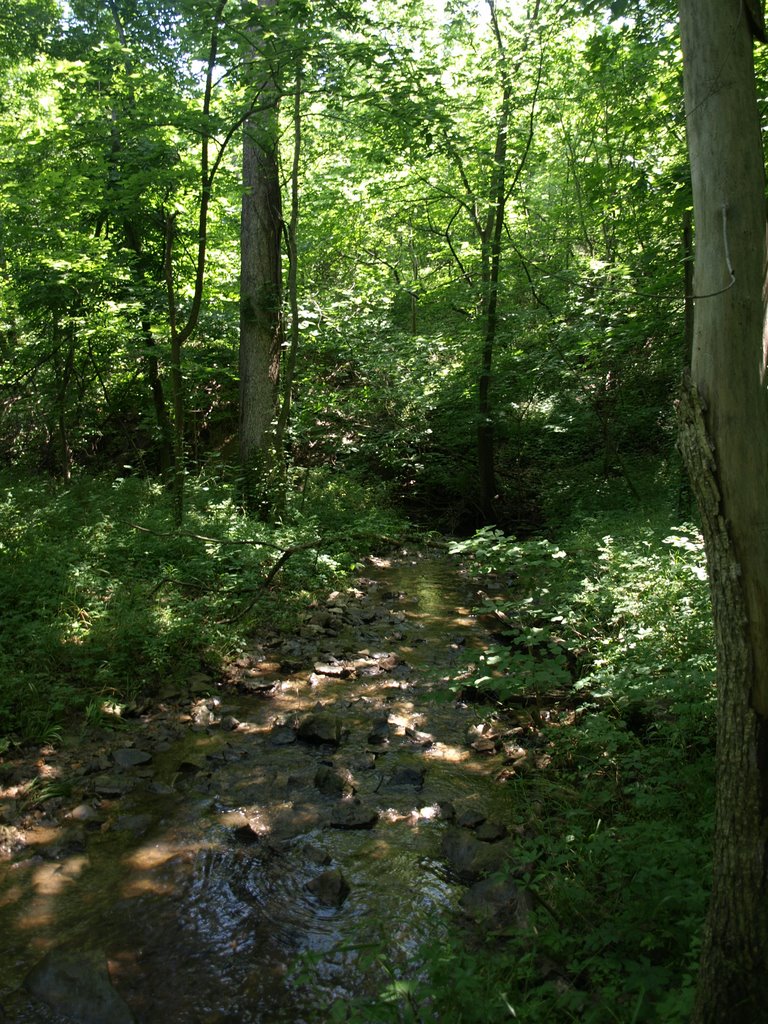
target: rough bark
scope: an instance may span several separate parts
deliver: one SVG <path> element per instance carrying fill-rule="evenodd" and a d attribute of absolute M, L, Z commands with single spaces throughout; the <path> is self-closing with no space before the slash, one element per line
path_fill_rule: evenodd
<path fill-rule="evenodd" d="M 241 462 L 246 469 L 255 467 L 265 449 L 268 433 L 276 411 L 282 329 L 281 307 L 282 297 L 281 238 L 283 225 L 278 160 L 278 119 L 279 91 L 273 74 L 269 73 L 259 86 L 260 104 L 245 123 L 243 141 L 243 189 L 241 227 L 240 330 L 239 364 L 240 382 L 240 409 L 239 442 Z M 262 7 L 272 7 L 275 0 L 259 0 Z"/>
<path fill-rule="evenodd" d="M 290 183 L 291 203 L 290 214 L 286 229 L 288 256 L 288 304 L 290 312 L 290 325 L 289 344 L 282 384 L 283 395 L 276 430 L 275 446 L 278 462 L 283 464 L 285 434 L 290 421 L 293 387 L 300 340 L 298 278 L 299 183 L 302 137 L 302 116 L 301 109 L 303 74 L 299 64 L 296 70 L 293 111 L 294 141 Z"/>
<path fill-rule="evenodd" d="M 765 1017 L 768 995 L 768 694 L 768 401 L 766 390 L 765 304 L 766 222 L 763 159 L 752 56 L 753 37 L 742 0 L 680 0 L 687 118 L 696 228 L 695 303 L 691 381 L 685 385 L 680 403 L 681 445 L 701 512 L 707 550 L 717 647 L 718 719 L 716 822 L 712 895 L 704 941 L 693 1024 L 751 1024 Z"/>

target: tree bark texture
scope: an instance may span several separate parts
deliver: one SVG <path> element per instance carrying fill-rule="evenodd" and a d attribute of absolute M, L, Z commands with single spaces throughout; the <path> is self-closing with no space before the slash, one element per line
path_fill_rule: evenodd
<path fill-rule="evenodd" d="M 282 470 L 284 463 L 284 439 L 290 420 L 292 404 L 292 394 L 300 340 L 298 278 L 298 232 L 300 205 L 299 185 L 302 138 L 302 113 L 301 108 L 303 80 L 302 68 L 299 62 L 296 68 L 293 109 L 294 140 L 290 182 L 290 214 L 286 229 L 288 256 L 288 304 L 290 312 L 290 328 L 288 352 L 283 374 L 282 389 L 283 395 L 276 428 L 275 447 L 278 462 Z"/>
<path fill-rule="evenodd" d="M 239 442 L 241 463 L 246 467 L 252 466 L 262 452 L 276 411 L 282 329 L 281 304 L 282 298 L 281 237 L 283 225 L 278 160 L 278 115 L 279 95 L 275 80 L 271 77 L 262 83 L 260 109 L 254 112 L 245 123 L 243 143 L 243 188 L 241 229 L 240 330 L 239 366 L 240 382 L 240 409 Z M 271 6 L 267 0 L 261 0 L 263 6 Z"/>
<path fill-rule="evenodd" d="M 768 586 L 768 399 L 766 392 L 765 304 L 766 222 L 763 158 L 752 56 L 753 37 L 743 0 L 679 0 L 696 235 L 695 302 L 691 380 L 685 384 L 679 405 L 681 446 L 701 512 L 707 552 L 717 646 L 718 714 L 716 820 L 712 895 L 704 939 L 693 1024 L 751 1024 L 765 1018 L 768 1001 Z"/>

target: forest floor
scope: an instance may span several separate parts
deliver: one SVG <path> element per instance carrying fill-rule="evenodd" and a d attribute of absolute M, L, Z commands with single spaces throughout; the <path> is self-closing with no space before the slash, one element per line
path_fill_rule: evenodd
<path fill-rule="evenodd" d="M 6 967 L 0 992 L 6 1022 L 57 1022 L 63 1012 L 86 1020 L 95 1006 L 109 1006 L 110 1020 L 171 1024 L 345 1019 L 333 1009 L 419 974 L 414 951 L 458 924 L 476 935 L 526 927 L 533 901 L 519 880 L 530 869 L 516 850 L 537 810 L 516 805 L 506 781 L 547 766 L 546 710 L 510 712 L 490 719 L 446 689 L 488 644 L 492 625 L 471 615 L 477 587 L 442 554 L 401 551 L 391 558 L 373 558 L 346 588 L 309 607 L 299 631 L 288 636 L 264 628 L 218 679 L 200 672 L 186 680 L 61 743 L 2 757 L 0 769 L 0 956 Z M 485 591 L 503 582 L 484 578 Z"/>

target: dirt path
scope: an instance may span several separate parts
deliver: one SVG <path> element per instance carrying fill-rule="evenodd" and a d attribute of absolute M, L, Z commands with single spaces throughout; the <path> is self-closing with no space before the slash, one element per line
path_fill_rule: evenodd
<path fill-rule="evenodd" d="M 513 865 L 518 821 L 508 788 L 496 781 L 522 753 L 526 725 L 507 723 L 507 734 L 484 731 L 473 708 L 433 699 L 467 651 L 483 645 L 487 634 L 469 613 L 473 587 L 446 557 L 401 553 L 391 561 L 375 560 L 349 588 L 310 610 L 298 637 L 264 636 L 219 680 L 195 676 L 184 693 L 168 693 L 118 730 L 2 765 L 0 896 L 0 1003 L 12 1024 L 65 1021 L 156 1024 L 327 1020 L 333 1001 L 376 994 L 389 977 L 412 977 L 419 944 L 440 935 L 457 912 L 484 928 L 524 921 L 528 902 L 511 881 L 487 880 L 498 868 Z"/>

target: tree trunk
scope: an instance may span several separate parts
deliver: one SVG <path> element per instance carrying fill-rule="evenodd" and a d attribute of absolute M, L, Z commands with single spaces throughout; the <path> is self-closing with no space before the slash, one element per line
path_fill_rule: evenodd
<path fill-rule="evenodd" d="M 681 445 L 701 511 L 708 558 L 717 647 L 718 683 L 718 729 L 715 845 L 712 895 L 704 942 L 693 1024 L 752 1024 L 765 1018 L 768 995 L 768 661 L 768 401 L 766 390 L 765 306 L 766 218 L 763 159 L 752 57 L 753 40 L 743 0 L 680 0 L 688 133 L 696 226 L 695 307 L 691 381 L 684 389 L 680 403 Z"/>
<path fill-rule="evenodd" d="M 503 230 L 507 193 L 507 161 L 508 135 L 512 89 L 506 54 L 496 15 L 495 0 L 487 0 L 492 25 L 497 46 L 502 95 L 496 133 L 494 159 L 489 191 L 490 206 L 485 225 L 481 234 L 484 328 L 477 392 L 478 403 L 477 446 L 479 501 L 482 520 L 486 525 L 495 521 L 494 507 L 496 498 L 495 449 L 495 426 L 491 392 L 494 354 L 498 322 L 498 296 Z"/>
<path fill-rule="evenodd" d="M 63 333 L 62 348 L 64 355 L 63 365 L 57 367 L 59 374 L 57 402 L 57 431 L 58 467 L 62 479 L 67 482 L 71 481 L 72 469 L 72 457 L 67 420 L 67 406 L 69 394 L 69 387 L 74 367 L 75 353 L 75 340 L 73 328 L 69 325 Z M 57 335 L 61 329 L 57 327 L 56 331 Z"/>
<path fill-rule="evenodd" d="M 260 87 L 260 109 L 252 114 L 245 123 L 243 142 L 243 185 L 241 229 L 240 328 L 239 367 L 240 379 L 240 406 L 239 445 L 241 462 L 246 472 L 255 477 L 260 473 L 270 428 L 276 411 L 282 327 L 281 307 L 282 295 L 281 250 L 282 214 L 278 159 L 278 120 L 279 92 L 271 71 Z M 248 493 L 258 481 L 253 478 L 245 487 Z M 272 6 L 275 0 L 260 0 L 262 7 Z"/>
<path fill-rule="evenodd" d="M 288 303 L 290 311 L 290 331 L 288 353 L 282 381 L 282 400 L 276 428 L 275 443 L 276 457 L 281 468 L 284 464 L 284 439 L 290 420 L 292 401 L 292 392 L 300 340 L 298 288 L 298 254 L 299 182 L 302 136 L 301 102 L 302 96 L 302 69 L 299 63 L 296 70 L 293 117 L 294 141 L 290 186 L 291 200 L 291 209 L 286 231 L 288 254 Z"/>

